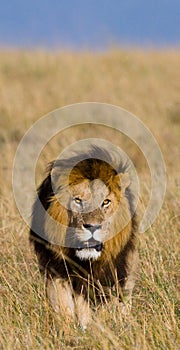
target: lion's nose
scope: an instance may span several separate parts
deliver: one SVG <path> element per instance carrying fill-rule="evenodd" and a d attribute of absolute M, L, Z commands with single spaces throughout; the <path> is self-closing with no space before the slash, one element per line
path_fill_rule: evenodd
<path fill-rule="evenodd" d="M 83 227 L 91 232 L 92 234 L 97 230 L 101 228 L 101 225 L 96 225 L 88 224 L 84 224 Z"/>

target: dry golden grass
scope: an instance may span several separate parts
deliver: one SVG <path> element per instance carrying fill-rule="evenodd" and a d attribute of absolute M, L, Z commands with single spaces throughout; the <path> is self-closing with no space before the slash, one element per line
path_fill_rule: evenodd
<path fill-rule="evenodd" d="M 150 52 L 113 50 L 102 54 L 81 53 L 15 52 L 0 52 L 0 152 L 1 156 L 0 171 L 0 253 L 1 259 L 0 282 L 0 349 L 105 349 L 159 349 L 179 349 L 178 319 L 179 315 L 178 306 L 179 292 L 178 288 L 179 226 L 179 214 L 178 210 L 180 181 L 178 177 L 179 171 L 180 108 L 179 97 L 180 68 L 179 70 L 180 55 L 179 51 Z M 137 115 L 152 131 L 161 147 L 166 162 L 168 182 L 166 198 L 160 214 L 151 229 L 140 237 L 140 253 L 141 263 L 138 281 L 134 292 L 132 313 L 127 317 L 122 317 L 117 306 L 112 303 L 103 306 L 95 315 L 94 323 L 83 333 L 76 324 L 69 324 L 63 319 L 59 321 L 48 306 L 45 299 L 44 284 L 39 273 L 37 263 L 28 243 L 28 229 L 19 214 L 14 204 L 11 183 L 13 158 L 20 138 L 32 123 L 44 114 L 60 106 L 85 101 L 105 102 L 118 105 Z M 140 176 L 147 177 L 145 190 L 150 187 L 149 177 L 145 174 L 147 170 L 143 165 L 143 160 L 133 152 L 133 160 L 142 172 Z M 70 129 L 62 135 L 62 146 L 79 138 L 77 133 L 72 133 Z M 42 163 L 51 158 L 49 153 L 47 159 L 42 157 Z M 84 135 L 89 136 L 85 129 Z"/>

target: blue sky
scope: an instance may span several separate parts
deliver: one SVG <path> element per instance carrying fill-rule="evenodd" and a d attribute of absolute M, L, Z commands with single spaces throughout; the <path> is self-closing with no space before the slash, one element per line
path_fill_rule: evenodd
<path fill-rule="evenodd" d="M 0 46 L 27 48 L 32 47 L 59 48 L 67 48 L 80 49 L 84 48 L 97 49 L 102 49 L 110 45 L 129 46 L 139 46 L 143 47 L 152 46 L 158 47 L 179 46 L 180 40 L 180 0 L 73 0 L 14 0 L 10 1 L 0 0 Z"/>

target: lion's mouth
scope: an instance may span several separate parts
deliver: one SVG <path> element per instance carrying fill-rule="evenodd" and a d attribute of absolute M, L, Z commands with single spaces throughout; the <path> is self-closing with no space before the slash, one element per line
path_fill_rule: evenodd
<path fill-rule="evenodd" d="M 83 245 L 82 246 L 77 248 L 78 251 L 85 249 L 90 249 L 88 250 L 94 249 L 98 252 L 101 252 L 103 247 L 103 244 L 101 242 L 97 241 L 96 240 L 92 238 L 93 239 L 88 240 L 87 242 L 83 242 Z"/>

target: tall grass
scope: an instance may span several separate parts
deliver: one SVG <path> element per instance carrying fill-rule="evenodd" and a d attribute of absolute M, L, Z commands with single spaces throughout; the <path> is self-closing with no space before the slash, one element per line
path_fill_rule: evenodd
<path fill-rule="evenodd" d="M 102 54 L 62 52 L 64 53 L 1 51 L 0 56 L 0 221 L 0 254 L 1 258 L 0 281 L 0 349 L 105 349 L 163 349 L 178 349 L 180 345 L 178 328 L 179 312 L 178 302 L 179 298 L 178 280 L 179 264 L 179 190 L 179 166 L 180 110 L 178 85 L 180 80 L 180 72 L 179 67 L 180 55 L 178 51 L 150 52 L 113 50 Z M 29 245 L 28 238 L 28 228 L 21 218 L 14 203 L 11 185 L 13 158 L 20 138 L 32 123 L 48 111 L 64 105 L 84 101 L 92 101 L 112 103 L 129 110 L 138 116 L 153 132 L 162 150 L 167 168 L 167 191 L 163 207 L 155 223 L 145 234 L 140 235 L 139 249 L 140 255 L 140 267 L 138 279 L 134 293 L 132 311 L 129 316 L 122 316 L 117 304 L 113 302 L 103 305 L 94 315 L 94 320 L 85 333 L 75 323 L 68 323 L 65 318 L 59 320 L 49 306 L 45 298 L 44 282 L 40 276 L 36 259 Z M 142 196 L 147 197 L 150 186 L 150 179 L 147 174 L 148 170 L 143 158 L 130 144 L 130 154 L 139 171 L 140 178 L 147 180 L 142 182 Z M 59 145 L 60 149 L 79 138 L 79 134 L 69 129 L 62 134 Z M 51 150 L 42 154 L 37 182 L 43 177 L 43 169 L 52 156 Z M 87 137 L 90 131 L 81 130 L 81 137 Z"/>

